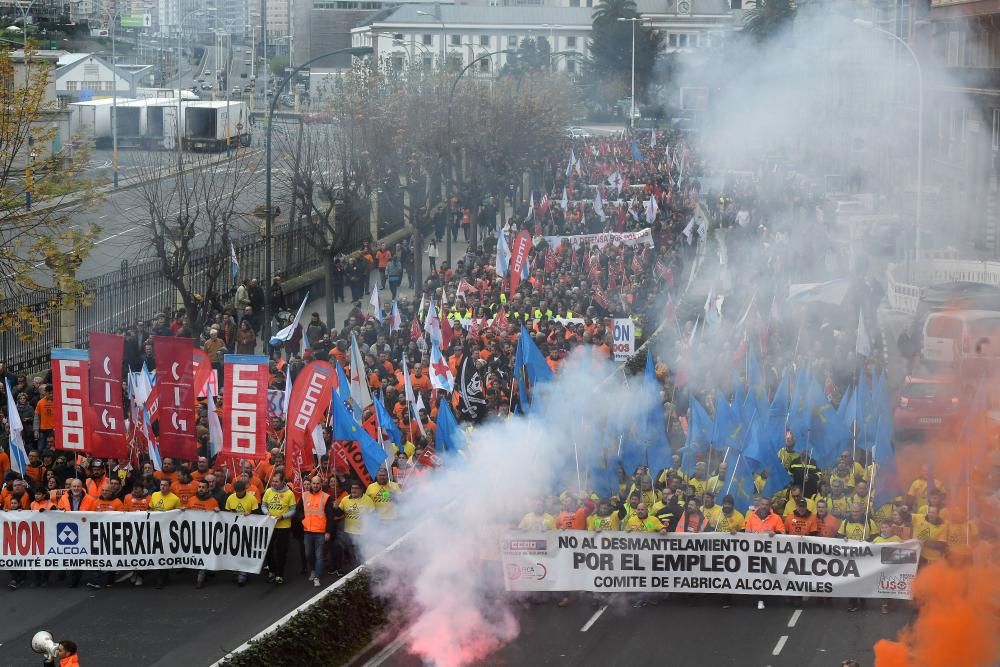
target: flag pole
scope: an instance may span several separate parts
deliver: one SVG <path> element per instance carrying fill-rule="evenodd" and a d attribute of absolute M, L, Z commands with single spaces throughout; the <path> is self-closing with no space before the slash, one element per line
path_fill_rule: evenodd
<path fill-rule="evenodd" d="M 383 437 L 383 432 L 380 421 L 378 409 L 373 408 L 377 429 L 378 442 L 384 453 L 388 454 Z M 390 462 L 386 461 L 384 465 L 386 469 L 388 480 L 390 484 L 393 482 Z"/>
<path fill-rule="evenodd" d="M 729 495 L 736 474 L 742 457 L 742 452 L 739 452 L 736 462 L 734 466 L 732 475 L 730 475 L 728 483 L 724 495 Z M 720 515 L 716 522 L 715 528 L 717 533 L 718 524 L 721 522 L 721 512 Z"/>
<path fill-rule="evenodd" d="M 581 474 L 579 458 L 578 444 L 575 439 L 573 444 L 574 448 L 575 460 L 576 468 L 576 472 L 578 484 L 578 493 L 582 495 L 583 493 L 582 479 Z"/>
<path fill-rule="evenodd" d="M 879 446 L 877 442 L 872 446 L 872 460 L 873 464 L 872 473 L 872 480 L 869 486 L 868 495 L 866 505 L 865 515 L 864 534 L 866 534 L 868 529 L 870 512 L 873 497 L 875 494 L 875 487 L 877 480 L 878 465 L 876 462 L 876 448 Z M 881 414 L 876 423 L 876 434 L 880 426 Z"/>

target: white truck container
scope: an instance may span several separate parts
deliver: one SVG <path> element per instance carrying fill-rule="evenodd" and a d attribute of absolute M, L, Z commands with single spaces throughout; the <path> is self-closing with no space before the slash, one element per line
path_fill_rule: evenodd
<path fill-rule="evenodd" d="M 68 105 L 71 110 L 71 133 L 86 138 L 94 139 L 95 145 L 99 148 L 111 147 L 111 110 L 113 103 L 113 99 L 98 99 L 85 102 L 72 103 Z"/>
<path fill-rule="evenodd" d="M 250 116 L 248 106 L 242 101 L 215 101 L 193 102 L 185 104 L 184 113 L 183 134 L 185 147 L 193 151 L 205 151 L 212 152 L 225 150 L 227 145 L 232 146 L 238 143 L 243 146 L 250 146 L 249 120 Z"/>

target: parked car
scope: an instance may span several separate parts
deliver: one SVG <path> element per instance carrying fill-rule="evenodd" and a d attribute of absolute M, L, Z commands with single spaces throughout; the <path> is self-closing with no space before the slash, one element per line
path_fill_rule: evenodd
<path fill-rule="evenodd" d="M 204 83 L 203 85 L 202 83 L 201 89 L 205 91 L 210 91 L 214 88 L 213 87 L 212 85 L 208 83 Z"/>
<path fill-rule="evenodd" d="M 959 422 L 963 403 L 962 387 L 953 376 L 910 376 L 905 379 L 893 417 L 895 429 L 898 433 L 917 434 L 922 432 L 948 430 L 956 428 Z"/>

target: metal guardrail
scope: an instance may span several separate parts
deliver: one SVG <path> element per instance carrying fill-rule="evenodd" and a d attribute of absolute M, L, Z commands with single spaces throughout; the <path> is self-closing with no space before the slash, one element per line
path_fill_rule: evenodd
<path fill-rule="evenodd" d="M 88 347 L 90 333 L 97 331 L 113 331 L 122 326 L 149 319 L 159 312 L 171 313 L 176 307 L 177 298 L 175 289 L 163 275 L 158 259 L 150 259 L 137 264 L 123 264 L 121 269 L 83 281 L 89 297 L 88 303 L 79 305 L 76 312 L 75 344 L 82 349 Z M 52 306 L 55 293 L 33 293 L 9 297 L 0 301 L 0 312 L 16 312 L 25 307 L 43 320 L 42 332 L 27 339 L 20 338 L 17 331 L 0 332 L 0 358 L 12 373 L 32 373 L 48 366 L 52 347 L 56 346 L 60 315 Z M 323 264 L 319 249 L 301 229 L 292 229 L 285 223 L 277 228 L 273 240 L 276 272 L 289 276 L 300 275 Z M 234 242 L 240 269 L 240 279 L 247 276 L 264 276 L 264 240 L 257 234 L 249 234 Z M 206 270 L 212 260 L 207 249 L 203 247 L 192 252 L 191 267 L 194 292 L 204 294 L 207 286 Z M 221 299 L 230 300 L 237 286 L 226 270 L 219 290 Z"/>
<path fill-rule="evenodd" d="M 890 307 L 894 310 L 910 314 L 916 313 L 924 286 L 950 282 L 971 282 L 1000 287 L 1000 262 L 976 260 L 965 260 L 948 258 L 924 259 L 910 264 L 908 271 L 909 277 L 905 280 L 900 276 L 907 268 L 897 264 L 890 264 L 886 271 L 887 297 Z"/>

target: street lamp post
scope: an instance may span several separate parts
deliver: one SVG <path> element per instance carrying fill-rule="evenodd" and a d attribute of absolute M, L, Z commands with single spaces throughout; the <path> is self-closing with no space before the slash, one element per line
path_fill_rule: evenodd
<path fill-rule="evenodd" d="M 112 51 L 112 61 L 111 65 L 112 75 L 112 86 L 113 98 L 111 123 L 113 146 L 112 156 L 113 168 L 113 185 L 114 189 L 119 189 L 119 170 L 118 139 L 117 128 L 118 124 L 117 111 L 117 77 L 115 28 L 120 14 L 114 14 L 109 17 Z"/>
<path fill-rule="evenodd" d="M 177 92 L 177 134 L 176 138 L 177 150 L 177 159 L 178 175 L 182 170 L 182 157 L 183 153 L 182 144 L 182 78 L 181 70 L 182 56 L 182 45 L 181 43 L 184 23 L 190 18 L 194 16 L 202 15 L 206 12 L 215 12 L 215 7 L 207 7 L 209 8 L 195 10 L 185 15 L 178 23 L 177 48 L 177 70 L 176 74 Z"/>
<path fill-rule="evenodd" d="M 457 85 L 466 72 L 478 62 L 491 58 L 496 55 L 516 53 L 516 49 L 504 49 L 498 51 L 487 53 L 471 61 L 458 73 L 453 82 L 449 94 L 447 124 L 448 164 L 448 171 L 450 176 L 452 170 L 451 163 L 451 147 L 453 142 L 452 135 L 453 101 Z M 476 249 L 478 238 L 478 218 L 473 225 L 470 221 L 471 231 L 471 249 Z M 449 266 L 451 266 L 451 234 L 446 222 L 446 253 Z M 450 187 L 448 194 L 450 200 Z"/>
<path fill-rule="evenodd" d="M 919 260 L 921 249 L 921 231 L 923 192 L 923 158 L 924 86 L 924 80 L 922 66 L 916 54 L 908 43 L 897 35 L 877 26 L 874 22 L 860 19 L 854 19 L 854 23 L 866 29 L 888 36 L 903 46 L 911 57 L 917 70 L 918 80 L 917 141 L 917 180 L 916 207 L 914 225 L 914 261 Z"/>
<path fill-rule="evenodd" d="M 416 14 L 430 17 L 435 19 L 440 23 L 442 31 L 442 35 L 440 51 L 440 58 L 441 66 L 443 69 L 446 63 L 447 49 L 447 35 L 446 26 L 440 13 L 441 9 L 440 4 L 436 5 L 435 13 L 418 10 L 417 9 Z"/>
<path fill-rule="evenodd" d="M 272 137 L 273 119 L 281 92 L 294 76 L 318 60 L 345 53 L 350 54 L 355 57 L 361 57 L 372 54 L 374 50 L 371 46 L 342 48 L 315 57 L 294 68 L 290 68 L 277 86 L 269 104 L 266 120 L 265 141 L 265 227 L 264 234 L 266 283 L 264 287 L 264 316 L 262 328 L 265 349 L 269 349 L 271 326 L 272 241 Z"/>
<path fill-rule="evenodd" d="M 636 24 L 643 19 L 639 17 L 626 18 L 620 17 L 616 20 L 620 22 L 629 22 L 632 24 L 631 47 L 631 107 L 629 121 L 629 126 L 632 126 L 636 114 L 635 97 L 635 38 Z"/>

